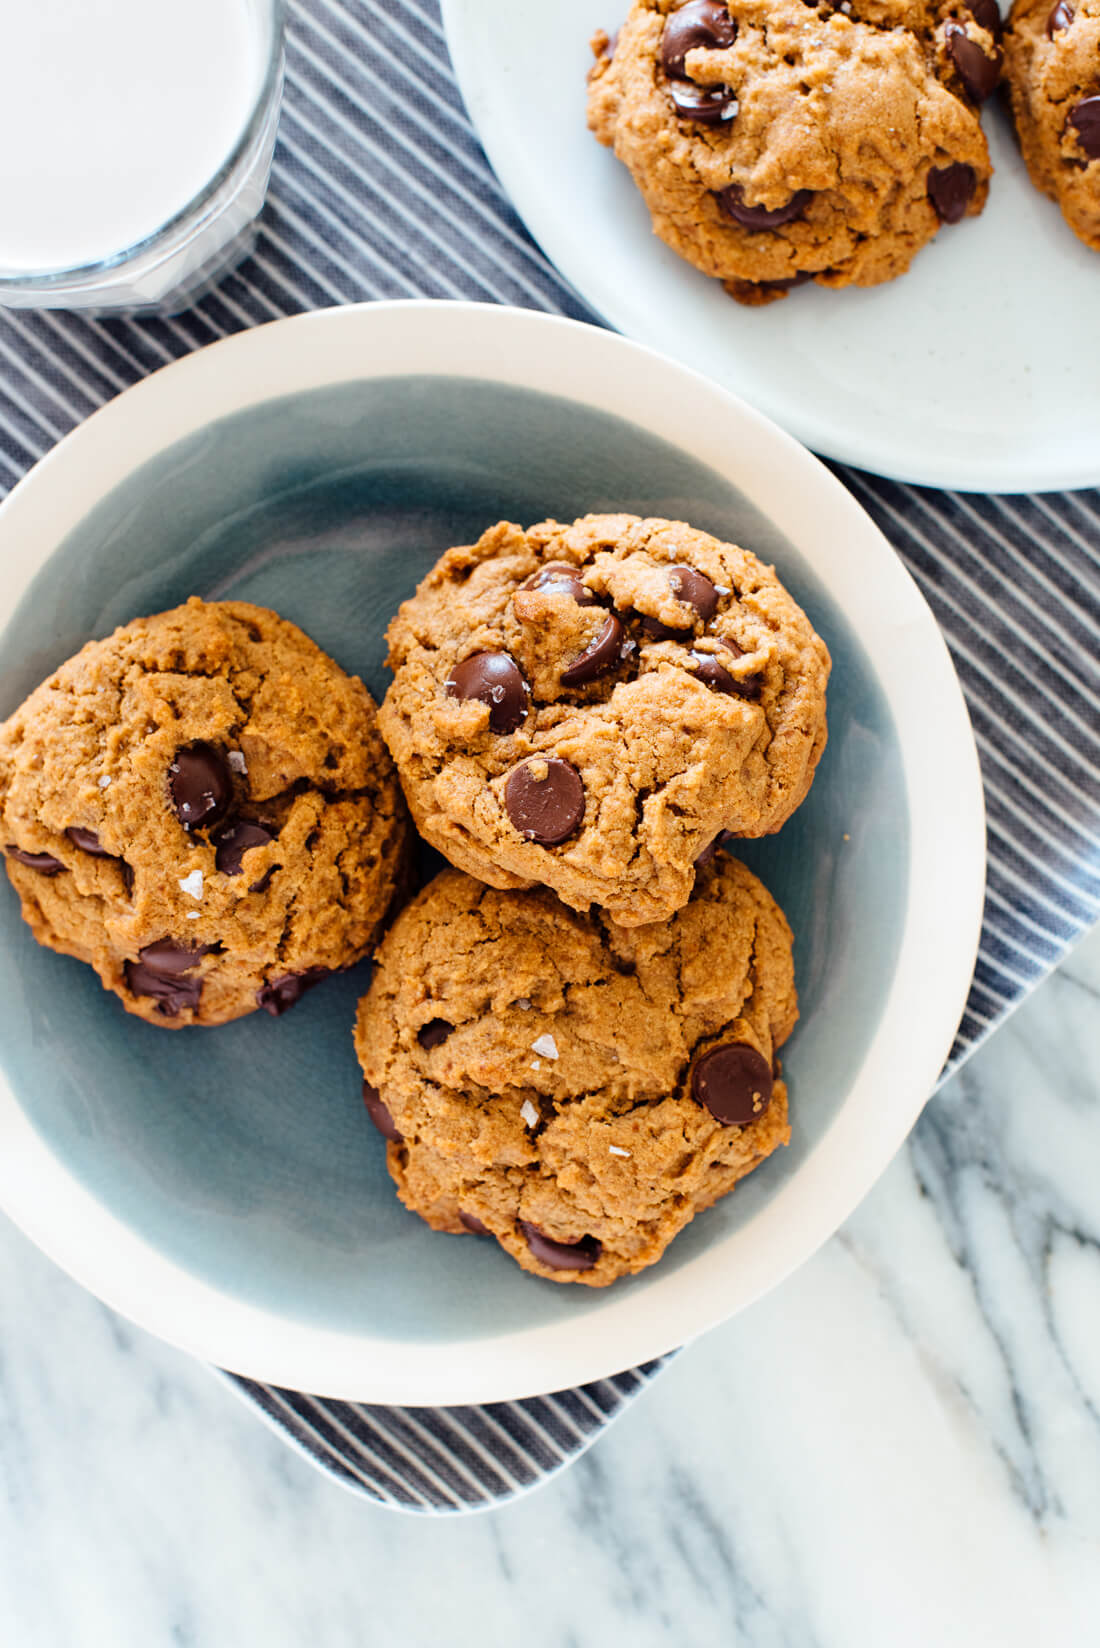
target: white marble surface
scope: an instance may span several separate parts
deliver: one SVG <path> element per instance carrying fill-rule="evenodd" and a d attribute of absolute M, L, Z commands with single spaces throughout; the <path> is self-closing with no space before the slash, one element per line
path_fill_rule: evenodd
<path fill-rule="evenodd" d="M 0 1642 L 7 1648 L 429 1648 L 496 1648 L 651 1648 L 993 1648 L 1091 1648 L 1100 1641 L 1100 934 L 1096 932 L 929 1108 L 905 1151 L 845 1229 L 783 1289 L 682 1355 L 584 1460 L 546 1488 L 512 1507 L 457 1521 L 423 1522 L 357 1501 L 286 1448 L 209 1372 L 127 1326 L 59 1274 L 11 1226 L 0 1224 Z"/>

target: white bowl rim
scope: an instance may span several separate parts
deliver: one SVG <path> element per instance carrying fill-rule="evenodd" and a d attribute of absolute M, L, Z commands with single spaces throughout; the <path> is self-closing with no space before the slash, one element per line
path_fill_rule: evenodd
<path fill-rule="evenodd" d="M 569 319 L 496 305 L 416 299 L 353 305 L 278 320 L 215 343 L 164 367 L 101 408 L 41 460 L 0 505 L 1 619 L 7 621 L 36 571 L 96 503 L 147 460 L 218 419 L 284 395 L 344 382 L 401 375 L 467 377 L 559 395 L 623 418 L 680 447 L 690 427 L 692 455 L 727 476 L 801 549 L 827 544 L 829 566 L 810 556 L 865 646 L 897 727 L 910 812 L 909 882 L 900 951 L 877 1028 L 837 1116 L 805 1161 L 750 1222 L 642 1289 L 610 1289 L 572 1325 L 568 1318 L 502 1335 L 438 1343 L 341 1332 L 253 1305 L 193 1276 L 134 1233 L 73 1176 L 38 1134 L 0 1072 L 0 1206 L 40 1249 L 104 1302 L 155 1335 L 233 1373 L 326 1396 L 377 1403 L 442 1405 L 514 1399 L 591 1381 L 663 1354 L 738 1312 L 805 1262 L 850 1214 L 893 1158 L 934 1087 L 965 1004 L 980 935 L 985 869 L 984 803 L 976 747 L 954 668 L 933 616 L 899 558 L 854 498 L 811 453 L 728 391 L 643 345 Z"/>

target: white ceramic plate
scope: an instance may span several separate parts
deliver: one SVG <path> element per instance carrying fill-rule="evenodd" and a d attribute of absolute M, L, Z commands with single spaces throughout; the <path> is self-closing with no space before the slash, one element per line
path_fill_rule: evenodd
<path fill-rule="evenodd" d="M 127 1016 L 83 965 L 34 946 L 6 886 L 0 898 L 0 1206 L 57 1262 L 111 1305 L 153 1332 L 223 1367 L 282 1385 L 379 1403 L 456 1403 L 512 1398 L 593 1379 L 668 1350 L 742 1308 L 808 1257 L 849 1213 L 891 1159 L 931 1090 L 961 1013 L 976 952 L 985 868 L 982 794 L 971 730 L 949 656 L 929 610 L 885 540 L 843 487 L 788 435 L 708 381 L 615 334 L 529 312 L 486 306 L 413 302 L 324 311 L 249 331 L 169 366 L 111 402 L 52 451 L 0 507 L 0 714 L 89 635 L 192 594 L 241 596 L 278 607 L 382 693 L 385 621 L 442 549 L 505 513 L 522 519 L 617 506 L 685 515 L 761 550 L 808 608 L 834 652 L 829 745 L 809 799 L 779 835 L 744 848 L 794 922 L 802 1020 L 783 1057 L 792 1094 L 793 1142 L 679 1237 L 658 1267 L 598 1293 L 528 1278 L 492 1243 L 437 1235 L 399 1206 L 363 1108 L 350 1031 L 364 970 L 331 979 L 278 1022 L 261 1013 L 216 1030 L 167 1032 Z"/>
<path fill-rule="evenodd" d="M 490 161 L 535 238 L 580 294 L 612 325 L 734 389 L 817 452 L 885 475 L 942 487 L 1011 492 L 1100 484 L 1100 256 L 1075 239 L 1053 204 L 1031 187 L 1002 108 L 986 105 L 984 122 L 996 172 L 982 217 L 944 229 L 899 281 L 869 290 L 832 292 L 812 284 L 761 310 L 743 309 L 652 236 L 646 211 L 624 167 L 592 138 L 585 126 L 585 74 L 591 58 L 586 42 L 598 27 L 617 28 L 629 0 L 554 0 L 550 5 L 502 4 L 500 0 L 443 0 L 443 14 L 459 83 Z"/>

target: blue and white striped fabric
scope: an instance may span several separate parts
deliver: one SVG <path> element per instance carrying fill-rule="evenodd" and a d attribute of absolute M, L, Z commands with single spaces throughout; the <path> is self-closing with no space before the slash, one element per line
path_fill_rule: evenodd
<path fill-rule="evenodd" d="M 49 313 L 0 317 L 0 491 L 8 489 L 61 435 L 120 390 L 171 359 L 244 327 L 303 310 L 374 298 L 420 296 L 475 299 L 534 307 L 593 320 L 526 234 L 496 183 L 474 136 L 452 76 L 435 0 L 292 0 L 285 104 L 265 224 L 254 256 L 195 309 L 174 320 L 101 320 Z M 909 565 L 945 631 L 963 682 L 980 747 L 989 819 L 989 887 L 977 975 L 948 1068 L 958 1065 L 1100 914 L 1100 492 L 1000 498 L 938 493 L 837 469 Z M 420 1512 L 453 1512 L 498 1503 L 537 1483 L 580 1452 L 661 1366 L 656 1363 L 567 1393 L 480 1408 L 402 1410 L 328 1401 L 238 1380 L 235 1384 L 282 1432 L 348 1485 L 389 1506 Z"/>

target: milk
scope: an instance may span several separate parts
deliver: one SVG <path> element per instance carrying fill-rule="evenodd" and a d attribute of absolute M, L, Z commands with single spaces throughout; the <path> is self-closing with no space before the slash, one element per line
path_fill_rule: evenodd
<path fill-rule="evenodd" d="M 0 276 L 68 268 L 111 258 L 153 234 L 187 206 L 226 163 L 255 109 L 270 55 L 270 9 L 256 0 L 0 0 Z"/>

